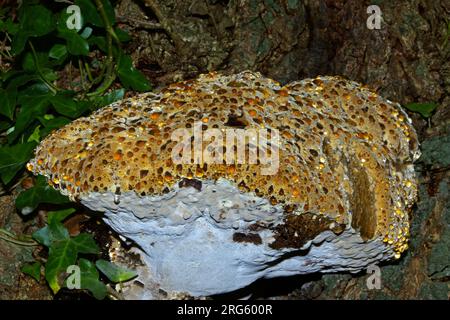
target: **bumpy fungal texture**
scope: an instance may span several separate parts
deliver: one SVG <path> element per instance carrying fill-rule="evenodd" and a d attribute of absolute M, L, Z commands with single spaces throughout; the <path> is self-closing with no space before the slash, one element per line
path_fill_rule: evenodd
<path fill-rule="evenodd" d="M 288 218 L 285 223 L 295 220 L 292 215 L 311 214 L 325 218 L 330 228 L 338 234 L 341 225 L 351 226 L 360 233 L 363 239 L 381 238 L 391 248 L 397 257 L 406 249 L 409 235 L 408 213 L 416 198 L 416 183 L 412 162 L 419 157 L 417 137 L 408 117 L 397 104 L 389 101 L 357 83 L 337 77 L 320 77 L 294 82 L 284 86 L 257 73 L 243 72 L 235 75 L 205 74 L 196 79 L 173 84 L 158 93 L 148 93 L 114 103 L 85 118 L 81 118 L 51 134 L 37 148 L 35 158 L 28 165 L 29 170 L 46 176 L 54 187 L 74 199 L 94 193 L 110 192 L 118 195 L 125 192 L 136 192 L 140 197 L 166 194 L 183 179 L 211 180 L 226 179 L 243 191 L 269 200 L 272 205 L 283 205 Z M 279 131 L 281 140 L 279 151 L 280 166 L 276 175 L 263 175 L 259 164 L 174 164 L 170 153 L 177 142 L 170 140 L 174 129 L 187 128 L 192 134 L 193 124 L 201 120 L 203 129 L 216 128 L 275 129 Z M 277 245 L 296 246 L 278 238 Z M 321 222 L 317 226 L 322 232 L 326 225 Z M 290 233 L 295 234 L 295 223 L 290 226 Z M 248 241 L 240 235 L 236 235 L 239 240 Z M 274 230 L 281 235 L 282 227 Z"/>

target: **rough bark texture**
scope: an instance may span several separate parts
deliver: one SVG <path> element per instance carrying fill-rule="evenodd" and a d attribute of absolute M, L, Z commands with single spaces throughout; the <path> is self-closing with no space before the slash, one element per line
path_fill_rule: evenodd
<path fill-rule="evenodd" d="M 130 48 L 139 66 L 158 84 L 166 84 L 182 78 L 188 78 L 209 70 L 241 71 L 245 69 L 257 70 L 269 77 L 285 82 L 323 74 L 337 74 L 367 84 L 388 98 L 404 103 L 421 100 L 449 103 L 448 92 L 450 67 L 447 29 L 450 10 L 450 2 L 430 0 L 396 1 L 374 1 L 381 7 L 383 20 L 381 30 L 371 30 L 366 27 L 367 7 L 373 2 L 333 0 L 308 1 L 288 0 L 283 1 L 241 0 L 219 1 L 210 0 L 166 1 L 148 0 L 123 0 L 118 4 L 120 20 L 135 32 L 136 40 Z"/>
<path fill-rule="evenodd" d="M 17 245 L 0 239 L 0 300 L 34 299 L 45 300 L 51 299 L 50 290 L 45 286 L 44 282 L 38 283 L 28 275 L 23 274 L 20 270 L 24 263 L 30 262 L 34 262 L 33 252 L 37 247 L 26 247 Z M 35 219 L 34 221 L 24 222 L 20 216 L 16 213 L 15 204 L 15 196 L 2 196 L 0 199 L 0 228 L 4 228 L 15 234 L 29 233 L 36 229 L 36 224 L 39 219 Z"/>
<path fill-rule="evenodd" d="M 285 82 L 320 75 L 340 75 L 366 84 L 387 98 L 403 104 L 411 102 L 437 102 L 439 107 L 429 122 L 415 114 L 411 114 L 421 139 L 423 155 L 416 167 L 420 172 L 420 200 L 412 215 L 412 238 L 409 252 L 398 263 L 381 267 L 382 285 L 380 290 L 368 290 L 366 285 L 367 275 L 352 276 L 346 274 L 315 276 L 308 280 L 301 278 L 294 285 L 289 281 L 290 292 L 278 289 L 271 284 L 259 284 L 264 296 L 282 295 L 286 298 L 324 299 L 395 298 L 449 299 L 450 271 L 450 205 L 448 199 L 450 156 L 450 42 L 449 36 L 450 2 L 443 0 L 400 0 L 396 1 L 324 0 L 120 0 L 117 5 L 117 13 L 121 26 L 131 32 L 133 39 L 127 49 L 132 55 L 137 67 L 145 73 L 155 86 L 162 86 L 175 81 L 193 77 L 200 73 L 215 70 L 233 72 L 248 69 L 261 72 L 266 76 Z M 383 19 L 380 30 L 370 30 L 366 27 L 367 7 L 373 4 L 380 5 Z M 0 249 L 0 261 L 16 261 L 20 254 L 2 245 Z M 6 288 L 14 288 L 18 280 L 0 279 L 0 297 L 5 297 Z M 4 211 L 0 209 L 0 227 L 2 222 Z M 9 292 L 7 297 L 21 297 Z"/>

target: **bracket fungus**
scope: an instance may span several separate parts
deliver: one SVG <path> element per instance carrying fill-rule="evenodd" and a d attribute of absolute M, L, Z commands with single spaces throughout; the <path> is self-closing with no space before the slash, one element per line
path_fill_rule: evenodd
<path fill-rule="evenodd" d="M 320 272 L 359 271 L 371 264 L 397 258 L 408 248 L 410 210 L 416 199 L 417 187 L 413 163 L 420 155 L 416 134 L 409 118 L 399 105 L 381 97 L 360 84 L 337 77 L 320 77 L 293 82 L 284 86 L 257 73 L 247 71 L 232 75 L 213 73 L 201 75 L 196 79 L 173 84 L 157 93 L 146 93 L 114 103 L 95 112 L 90 116 L 76 120 L 46 137 L 37 148 L 34 159 L 28 164 L 29 171 L 46 176 L 50 184 L 64 194 L 93 210 L 105 213 L 104 220 L 119 234 L 133 241 L 140 247 L 149 275 L 147 279 L 140 279 L 144 284 L 152 282 L 169 292 L 184 292 L 194 296 L 210 295 L 228 292 L 247 286 L 257 279 Z M 199 122 L 202 133 L 212 129 L 266 130 L 279 133 L 279 140 L 273 152 L 277 152 L 279 165 L 275 173 L 263 174 L 260 162 L 219 161 L 208 163 L 190 153 L 186 162 L 177 162 L 172 158 L 178 142 L 173 139 L 173 131 L 182 129 L 190 144 L 195 144 L 195 125 Z M 236 151 L 235 139 L 222 148 Z M 252 141 L 245 141 L 245 150 L 250 152 Z M 209 145 L 201 145 L 203 152 Z"/>

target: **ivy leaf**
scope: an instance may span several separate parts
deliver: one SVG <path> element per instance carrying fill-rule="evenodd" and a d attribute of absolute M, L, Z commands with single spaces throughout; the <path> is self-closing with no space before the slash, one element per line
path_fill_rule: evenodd
<path fill-rule="evenodd" d="M 140 71 L 133 67 L 131 57 L 126 55 L 120 55 L 117 67 L 117 73 L 123 85 L 127 88 L 131 88 L 137 91 L 146 91 L 150 90 L 150 83 Z"/>
<path fill-rule="evenodd" d="M 38 205 L 42 203 L 59 204 L 64 204 L 70 202 L 68 197 L 64 196 L 54 189 L 47 184 L 45 177 L 39 175 L 36 180 L 35 186 L 27 190 L 20 193 L 16 200 L 16 207 L 21 210 L 22 214 L 26 215 L 32 212 L 36 209 Z"/>
<path fill-rule="evenodd" d="M 101 300 L 105 298 L 107 292 L 106 285 L 99 280 L 99 274 L 94 264 L 88 260 L 82 258 L 78 260 L 81 274 L 81 289 L 87 290 L 91 292 L 96 299 Z"/>
<path fill-rule="evenodd" d="M 108 261 L 101 259 L 100 259 L 96 261 L 96 265 L 99 270 L 106 276 L 107 276 L 109 280 L 115 283 L 118 283 L 127 281 L 137 276 L 137 275 L 134 271 L 123 268 L 120 267 Z"/>
<path fill-rule="evenodd" d="M 39 143 L 40 141 L 40 129 L 39 131 L 40 126 L 38 125 L 34 130 L 32 134 L 28 137 L 27 142 L 33 142 Z"/>
<path fill-rule="evenodd" d="M 51 220 L 46 227 L 40 229 L 33 233 L 32 237 L 41 244 L 49 248 L 54 242 L 66 240 L 70 238 L 69 233 L 62 223 L 55 220 Z"/>
<path fill-rule="evenodd" d="M 22 272 L 32 277 L 37 281 L 39 282 L 41 277 L 41 265 L 39 262 L 35 262 L 31 264 L 25 264 L 21 269 Z"/>
<path fill-rule="evenodd" d="M 41 5 L 23 5 L 19 11 L 19 27 L 17 32 L 14 36 L 12 42 L 12 52 L 17 55 L 22 52 L 29 37 L 36 37 L 45 35 L 52 31 L 55 27 L 55 22 L 51 11 Z"/>
<path fill-rule="evenodd" d="M 48 104 L 46 100 L 37 100 L 35 105 L 31 107 L 27 108 L 22 108 L 17 117 L 14 129 L 8 135 L 8 140 L 10 143 L 14 142 L 19 135 L 26 129 L 28 128 L 33 121 L 35 117 L 40 115 L 45 114 L 48 108 Z"/>
<path fill-rule="evenodd" d="M 16 99 L 17 91 L 16 89 L 10 90 L 6 90 L 2 88 L 0 88 L 0 114 L 1 114 L 7 117 L 11 120 L 13 119 L 16 103 Z"/>
<path fill-rule="evenodd" d="M 58 94 L 50 98 L 50 101 L 53 106 L 58 113 L 65 116 L 72 118 L 75 118 L 79 116 L 85 110 L 79 110 L 77 104 L 72 97 L 62 94 Z"/>
<path fill-rule="evenodd" d="M 19 30 L 19 24 L 15 23 L 13 23 L 12 18 L 8 18 L 7 20 L 3 22 L 3 23 L 2 31 L 5 31 L 12 35 L 16 35 Z"/>
<path fill-rule="evenodd" d="M 50 67 L 49 61 L 48 58 L 48 54 L 43 52 L 37 52 L 35 56 L 30 52 L 26 52 L 23 59 L 22 63 L 22 67 L 25 71 L 32 72 L 36 72 L 38 69 L 36 65 L 36 64 L 40 67 L 41 71 L 45 67 Z"/>
<path fill-rule="evenodd" d="M 13 37 L 12 41 L 11 50 L 13 54 L 13 55 L 17 55 L 21 53 L 24 49 L 26 44 L 27 39 L 28 41 L 28 36 L 22 32 L 19 32 L 18 34 Z"/>
<path fill-rule="evenodd" d="M 67 47 L 64 45 L 60 44 L 56 44 L 54 45 L 53 45 L 48 54 L 49 57 L 57 60 L 61 59 L 66 56 L 67 56 Z"/>
<path fill-rule="evenodd" d="M 122 87 L 122 89 L 114 90 L 106 95 L 97 97 L 93 101 L 96 107 L 102 107 L 110 104 L 116 101 L 123 99 L 123 98 L 125 91 Z"/>
<path fill-rule="evenodd" d="M 9 82 L 7 88 L 6 86 L 6 90 L 11 90 L 16 89 L 21 86 L 26 84 L 31 81 L 40 79 L 38 78 L 40 77 L 36 74 L 30 74 L 23 72 L 20 72 L 13 74 L 6 79 L 4 79 L 4 81 L 8 80 Z"/>
<path fill-rule="evenodd" d="M 37 83 L 24 90 L 20 91 L 18 94 L 18 103 L 21 107 L 17 117 L 14 130 L 8 136 L 8 140 L 11 144 L 24 130 L 26 130 L 29 126 L 35 119 L 37 117 L 45 114 L 48 108 L 49 104 L 48 100 L 51 95 L 48 88 L 42 83 Z"/>
<path fill-rule="evenodd" d="M 424 118 L 428 118 L 432 116 L 433 111 L 437 108 L 438 104 L 430 102 L 432 103 L 410 103 L 405 105 L 406 108 L 411 111 L 420 113 Z"/>
<path fill-rule="evenodd" d="M 26 5 L 21 7 L 19 14 L 19 20 L 20 30 L 33 37 L 42 36 L 52 31 L 55 27 L 55 22 L 53 18 L 52 12 L 45 7 L 41 5 Z"/>
<path fill-rule="evenodd" d="M 60 277 L 62 273 L 66 272 L 67 268 L 72 265 L 76 264 L 77 255 L 77 251 L 70 238 L 60 241 L 55 242 L 50 246 L 48 259 L 45 268 L 45 277 L 48 283 L 54 294 L 55 294 L 60 290 L 63 279 Z"/>
<path fill-rule="evenodd" d="M 33 153 L 34 148 L 36 144 L 32 142 L 32 143 L 17 144 L 13 146 L 5 146 L 0 148 L 0 176 L 4 184 L 8 184 L 15 176 L 17 172 L 24 168 L 24 166 L 30 159 Z"/>
<path fill-rule="evenodd" d="M 91 254 L 98 253 L 99 249 L 95 242 L 90 234 L 83 233 L 71 239 L 68 234 L 66 239 L 51 242 L 49 252 L 49 256 L 45 267 L 47 280 L 54 293 L 57 293 L 64 282 L 61 278 L 61 274 L 66 271 L 69 266 L 75 264 L 79 253 L 89 253 Z M 86 262 L 82 262 L 80 266 L 80 271 L 84 272 L 86 277 L 84 287 L 89 288 L 95 288 L 95 295 L 101 298 L 102 289 L 100 287 L 98 283 L 95 283 L 94 278 L 98 279 L 98 273 L 93 271 L 91 265 Z M 61 225 L 61 223 L 54 220 L 53 219 L 52 224 L 57 225 Z M 83 288 L 83 279 L 81 279 L 81 284 Z"/>
<path fill-rule="evenodd" d="M 65 209 L 56 211 L 49 211 L 47 214 L 47 220 L 48 224 L 50 224 L 55 221 L 57 222 L 61 222 L 63 221 L 69 216 L 75 212 L 76 212 L 76 209 L 72 208 L 67 208 L 69 209 Z"/>
<path fill-rule="evenodd" d="M 66 40 L 67 46 L 67 50 L 70 54 L 75 55 L 82 55 L 87 56 L 89 53 L 89 45 L 88 41 L 78 34 L 76 31 L 72 30 L 60 30 L 58 34 L 58 36 Z"/>
<path fill-rule="evenodd" d="M 19 71 L 12 69 L 11 69 L 7 71 L 0 72 L 0 77 L 1 81 L 5 82 L 14 77 L 21 74 L 25 74 L 24 73 L 23 71 Z"/>
<path fill-rule="evenodd" d="M 93 46 L 94 45 L 98 47 L 103 53 L 107 53 L 108 51 L 106 38 L 105 37 L 97 36 L 91 36 L 88 40 L 89 45 Z"/>
<path fill-rule="evenodd" d="M 73 245 L 74 245 L 79 253 L 90 254 L 95 254 L 99 253 L 99 249 L 91 234 L 86 233 L 82 233 L 77 236 L 72 238 Z"/>

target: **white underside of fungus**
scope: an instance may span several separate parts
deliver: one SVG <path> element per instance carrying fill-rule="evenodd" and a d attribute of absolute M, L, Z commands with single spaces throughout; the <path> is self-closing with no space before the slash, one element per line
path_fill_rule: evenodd
<path fill-rule="evenodd" d="M 105 211 L 105 221 L 118 233 L 133 241 L 143 250 L 142 257 L 151 274 L 136 279 L 151 288 L 155 282 L 167 292 L 175 292 L 186 293 L 193 296 L 203 296 L 229 292 L 245 287 L 260 278 L 270 278 L 320 272 L 358 271 L 373 263 L 392 258 L 393 253 L 379 239 L 364 241 L 357 232 L 350 227 L 346 228 L 339 236 L 328 230 L 321 233 L 300 248 L 273 249 L 269 245 L 275 241 L 275 233 L 268 229 L 252 231 L 249 242 L 236 240 L 236 234 L 248 234 L 254 222 L 275 226 L 282 224 L 284 211 L 281 205 L 273 206 L 265 199 L 249 194 L 243 193 L 227 180 L 221 179 L 217 181 L 203 181 L 200 191 L 193 187 L 176 187 L 166 195 L 147 197 L 141 197 L 132 192 L 122 194 L 119 201 L 113 193 L 93 193 L 81 198 L 82 204 L 95 211 Z M 151 291 L 146 292 L 145 285 L 141 297 L 151 297 Z"/>

